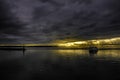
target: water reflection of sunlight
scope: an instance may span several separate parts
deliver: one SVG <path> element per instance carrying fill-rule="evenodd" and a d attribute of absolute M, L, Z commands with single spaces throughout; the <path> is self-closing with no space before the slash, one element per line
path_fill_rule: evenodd
<path fill-rule="evenodd" d="M 120 50 L 102 50 L 98 51 L 98 52 L 95 56 L 94 54 L 94 58 L 106 59 L 111 60 L 111 59 L 116 60 L 116 59 L 119 60 L 120 58 Z M 82 56 L 80 57 L 85 56 L 83 57 L 87 56 L 85 57 L 91 56 L 88 51 L 89 50 L 54 50 L 53 52 L 60 55 L 65 56 L 72 56 L 70 57 L 77 56 Z"/>
<path fill-rule="evenodd" d="M 48 50 L 44 49 L 46 50 L 27 50 L 25 53 L 25 55 L 43 55 L 41 56 L 47 55 L 45 56 L 52 55 L 57 57 L 61 56 L 65 58 L 67 57 L 74 58 L 80 57 L 80 58 L 84 57 L 83 58 L 85 57 L 88 58 L 92 56 L 92 58 L 93 56 L 95 60 L 96 59 L 111 60 L 115 60 L 120 61 L 120 50 L 99 50 L 97 54 L 89 54 L 89 51 L 87 50 L 75 50 L 71 49 L 67 50 L 66 49 L 62 50 L 64 49 L 52 50 Z"/>
<path fill-rule="evenodd" d="M 55 50 L 52 52 L 57 53 L 64 56 L 71 56 L 84 55 L 89 55 L 87 50 Z"/>
<path fill-rule="evenodd" d="M 100 50 L 97 55 L 97 57 L 104 57 L 115 58 L 120 59 L 120 50 Z"/>

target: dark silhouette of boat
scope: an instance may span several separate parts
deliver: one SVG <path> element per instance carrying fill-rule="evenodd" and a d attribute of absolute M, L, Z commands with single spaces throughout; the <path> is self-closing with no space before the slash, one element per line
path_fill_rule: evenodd
<path fill-rule="evenodd" d="M 92 54 L 96 54 L 98 52 L 98 48 L 96 47 L 89 47 L 89 53 Z"/>

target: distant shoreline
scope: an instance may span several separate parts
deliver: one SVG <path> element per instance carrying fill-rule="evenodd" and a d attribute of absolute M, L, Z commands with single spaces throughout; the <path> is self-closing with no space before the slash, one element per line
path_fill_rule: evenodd
<path fill-rule="evenodd" d="M 46 49 L 57 49 L 60 50 L 58 49 L 67 50 L 88 50 L 90 48 L 64 48 L 56 46 L 23 46 L 25 47 L 21 46 L 0 46 L 0 50 L 22 50 L 26 49 L 27 50 L 28 49 L 29 51 L 29 48 L 33 48 Z M 120 50 L 120 48 L 99 48 L 99 50 Z"/>

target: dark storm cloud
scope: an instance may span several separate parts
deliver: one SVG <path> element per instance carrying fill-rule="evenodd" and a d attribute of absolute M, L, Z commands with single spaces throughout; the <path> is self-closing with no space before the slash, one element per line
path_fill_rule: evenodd
<path fill-rule="evenodd" d="M 22 29 L 22 25 L 14 15 L 14 14 L 11 13 L 9 4 L 5 1 L 3 1 L 1 0 L 0 3 L 0 43 L 10 43 L 8 42 L 13 43 L 18 42 L 17 38 L 16 37 L 12 37 L 10 36 L 14 36 L 21 33 L 18 32 L 20 31 L 18 30 Z"/>
<path fill-rule="evenodd" d="M 16 15 L 12 16 L 15 17 L 21 22 L 26 24 L 28 24 L 24 26 L 23 25 L 24 29 L 19 29 L 19 33 L 17 33 L 17 35 L 8 36 L 8 38 L 17 39 L 22 42 L 29 43 L 44 43 L 50 42 L 56 40 L 68 38 L 88 39 L 103 37 L 120 36 L 119 34 L 120 32 L 120 7 L 119 5 L 120 1 L 118 0 L 6 0 L 9 5 L 11 6 L 10 11 Z M 14 29 L 18 30 L 15 28 L 14 28 Z"/>

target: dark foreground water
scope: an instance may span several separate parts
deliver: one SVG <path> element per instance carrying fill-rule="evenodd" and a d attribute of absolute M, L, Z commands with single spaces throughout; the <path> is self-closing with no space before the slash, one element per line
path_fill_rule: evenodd
<path fill-rule="evenodd" d="M 120 50 L 100 50 L 97 54 L 93 55 L 89 54 L 90 53 L 86 50 L 58 50 L 44 49 L 38 50 L 40 49 L 29 49 L 23 53 L 22 51 L 0 51 L 0 80 L 72 80 L 70 79 L 75 80 L 84 80 L 88 79 L 93 80 L 93 79 L 100 80 L 120 80 Z"/>

